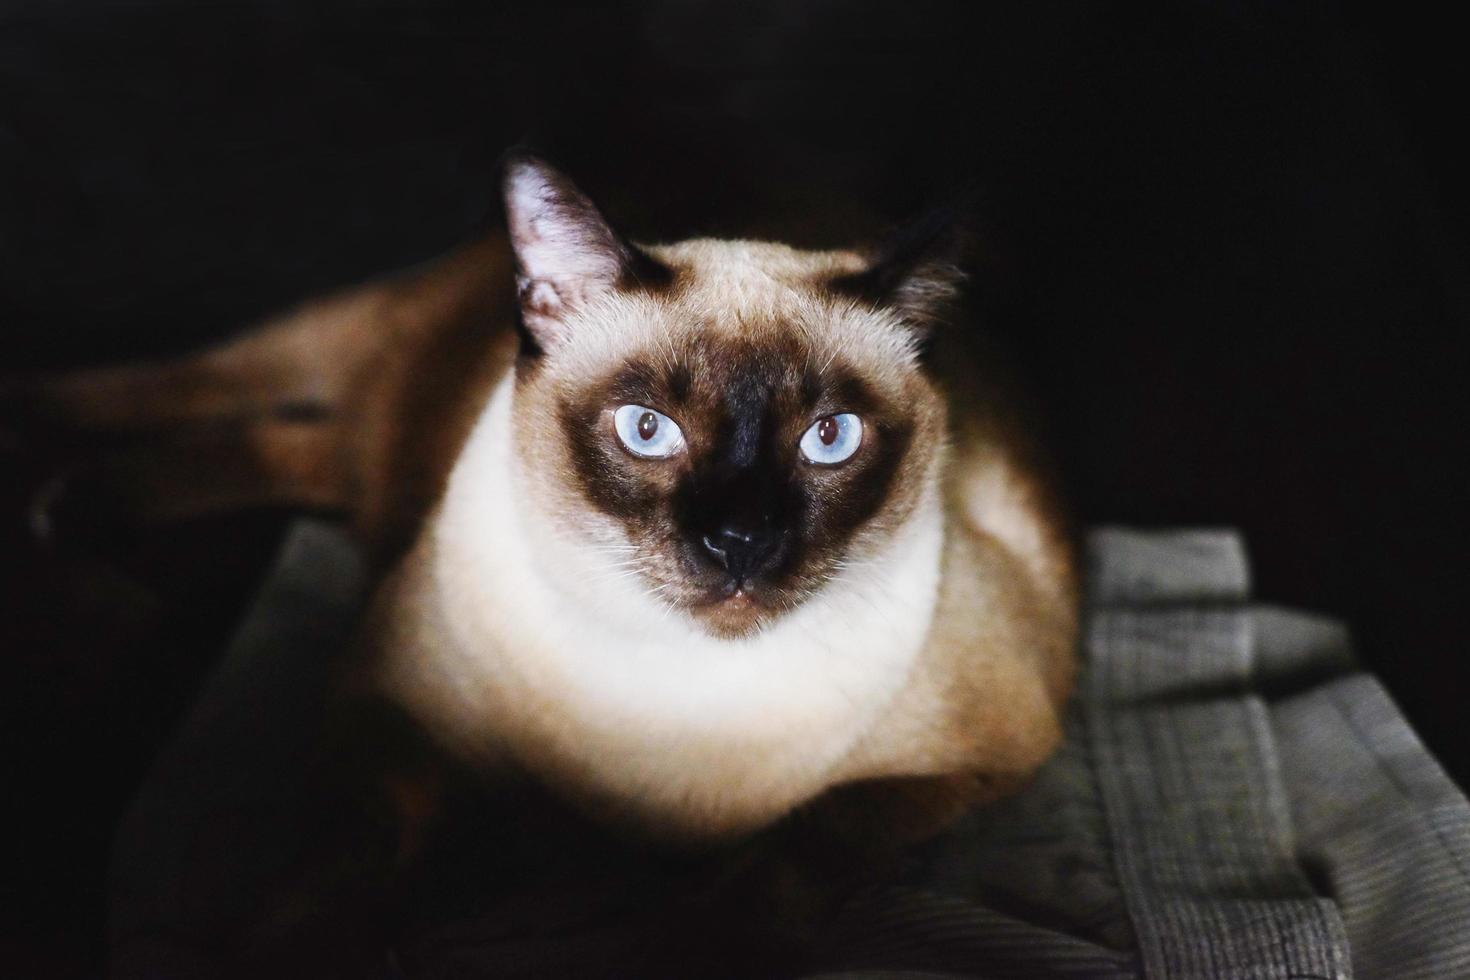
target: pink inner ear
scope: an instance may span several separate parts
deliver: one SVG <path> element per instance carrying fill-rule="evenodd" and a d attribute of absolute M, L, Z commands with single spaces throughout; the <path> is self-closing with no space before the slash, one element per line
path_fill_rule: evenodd
<path fill-rule="evenodd" d="M 520 299 L 525 313 L 548 317 L 554 317 L 561 312 L 563 305 L 562 300 L 555 287 L 549 282 L 541 280 L 528 282 L 522 287 Z"/>
<path fill-rule="evenodd" d="M 505 186 L 507 215 L 511 242 L 517 257 L 519 296 L 525 325 L 543 346 L 558 343 L 566 338 L 566 317 L 617 285 L 624 258 L 621 245 L 592 204 L 563 177 L 540 162 L 524 162 L 508 171 Z"/>
<path fill-rule="evenodd" d="M 593 205 L 560 176 L 536 166 L 528 165 L 512 170 L 507 179 L 506 201 L 510 235 L 523 275 L 527 280 L 552 282 L 562 297 L 563 305 L 575 305 L 578 295 L 615 283 L 621 265 L 620 245 Z"/>

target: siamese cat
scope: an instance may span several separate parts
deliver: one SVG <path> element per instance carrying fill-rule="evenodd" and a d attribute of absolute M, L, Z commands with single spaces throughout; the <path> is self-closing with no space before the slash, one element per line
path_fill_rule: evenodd
<path fill-rule="evenodd" d="M 647 248 L 624 241 L 564 175 L 524 155 L 507 162 L 504 193 L 520 333 L 519 353 L 504 361 L 415 543 L 378 593 L 368 627 L 371 688 L 404 708 L 445 751 L 482 772 L 523 771 L 597 817 L 683 839 L 748 835 L 798 809 L 858 792 L 879 833 L 924 832 L 1026 779 L 1055 748 L 1073 671 L 1076 582 L 1056 504 L 1005 388 L 968 324 L 951 320 L 959 280 L 954 229 L 931 219 L 874 251 L 804 251 L 762 242 L 698 240 Z"/>
<path fill-rule="evenodd" d="M 90 371 L 26 388 L 31 410 L 81 430 L 146 434 L 92 470 L 136 514 L 158 520 L 261 502 L 345 513 L 383 572 L 343 678 L 341 704 L 386 704 L 430 750 L 481 785 L 532 785 L 590 824 L 643 840 L 717 848 L 801 826 L 804 839 L 897 845 L 933 834 L 969 809 L 1021 786 L 1057 746 L 1074 667 L 1076 571 L 1060 508 L 1015 390 L 960 300 L 959 233 L 949 221 L 927 218 L 870 250 L 805 251 L 758 241 L 693 240 L 652 247 L 626 242 L 566 177 L 534 157 L 514 155 L 503 170 L 506 229 L 408 276 L 315 301 L 227 345 L 177 362 Z M 395 861 L 412 860 L 443 807 L 443 782 L 404 755 L 373 743 L 364 751 L 399 824 Z M 339 739 L 366 741 L 356 722 L 340 727 Z"/>

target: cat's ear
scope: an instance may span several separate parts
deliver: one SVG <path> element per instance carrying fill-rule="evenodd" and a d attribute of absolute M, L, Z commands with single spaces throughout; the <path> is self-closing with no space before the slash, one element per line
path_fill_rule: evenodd
<path fill-rule="evenodd" d="M 569 315 L 618 289 L 660 285 L 670 276 L 667 269 L 615 233 L 592 202 L 566 177 L 541 159 L 525 153 L 512 153 L 503 164 L 502 186 L 508 233 L 516 261 L 517 288 L 522 319 L 530 340 L 543 350 L 555 347 L 567 338 Z"/>
<path fill-rule="evenodd" d="M 948 207 L 931 211 L 894 231 L 869 252 L 867 266 L 860 271 L 839 277 L 831 284 L 838 292 L 878 306 L 890 308 L 917 329 L 926 331 L 945 316 L 957 298 L 965 276 L 961 267 L 965 238 L 965 221 L 960 207 Z"/>

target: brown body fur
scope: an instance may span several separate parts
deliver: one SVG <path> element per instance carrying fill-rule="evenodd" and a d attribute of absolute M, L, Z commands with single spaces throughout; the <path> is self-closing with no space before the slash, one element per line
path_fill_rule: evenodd
<path fill-rule="evenodd" d="M 60 375 L 0 379 L 0 392 L 22 412 L 23 438 L 50 459 L 63 481 L 73 480 L 138 522 L 159 522 L 254 506 L 273 506 L 344 515 L 373 554 L 385 562 L 405 546 L 436 499 L 478 408 L 477 396 L 514 357 L 515 342 L 505 323 L 514 294 L 509 253 L 503 234 L 493 234 L 407 274 L 314 300 L 212 349 L 175 360 L 108 366 Z"/>
<path fill-rule="evenodd" d="M 117 448 L 101 457 L 106 489 L 119 491 L 140 520 L 167 519 L 244 505 L 269 504 L 345 514 L 374 554 L 392 556 L 415 537 L 432 508 L 491 386 L 514 365 L 515 336 L 509 325 L 511 255 L 499 235 L 469 246 L 419 272 L 308 304 L 222 347 L 176 362 L 105 368 L 27 383 L 23 392 L 40 419 L 88 445 L 101 436 L 142 438 L 143 449 Z M 951 535 L 946 563 L 983 571 L 945 574 L 944 604 L 962 607 L 976 598 L 963 593 L 978 582 L 997 584 L 1010 621 L 1031 625 L 1030 649 L 1049 701 L 1021 715 L 1013 685 L 979 671 L 959 671 L 907 692 L 907 698 L 934 697 L 928 725 L 909 733 L 886 732 L 887 746 L 870 749 L 876 759 L 907 738 L 941 771 L 990 754 L 995 771 L 1027 772 L 1046 754 L 1057 738 L 1056 710 L 1069 689 L 1075 584 L 1063 519 L 1004 375 L 975 354 L 976 341 L 951 334 L 939 339 L 952 447 L 944 485 Z M 1001 481 L 1008 504 L 1026 512 L 1043 532 L 1042 565 L 1032 569 L 975 513 L 966 481 L 978 473 Z M 935 641 L 962 649 L 966 637 L 944 638 L 947 623 L 965 618 L 938 613 Z M 215 457 L 236 460 L 224 469 L 200 462 Z M 982 665 L 988 658 L 971 654 L 964 659 Z M 1003 759 L 1014 742 L 1014 763 Z"/>
<path fill-rule="evenodd" d="M 1072 680 L 1076 582 L 1068 538 L 1050 482 L 996 359 L 960 326 L 936 334 L 933 422 L 921 391 L 891 390 L 886 398 L 913 404 L 918 437 L 946 439 L 938 487 L 945 531 L 937 603 L 922 649 L 901 689 L 859 740 L 813 784 L 768 808 L 753 807 L 725 817 L 694 811 L 682 819 L 605 799 L 557 753 L 500 753 L 493 732 L 503 720 L 470 716 L 431 682 L 420 653 L 445 639 L 444 605 L 434 593 L 432 534 L 448 481 L 492 390 L 516 365 L 512 251 L 499 233 L 406 276 L 313 302 L 222 347 L 172 363 L 108 368 L 11 387 L 52 430 L 86 435 L 78 442 L 104 485 L 141 519 L 156 520 L 260 503 L 344 514 L 386 574 L 365 629 L 364 653 L 346 687 L 402 704 L 447 755 L 489 773 L 523 767 L 595 812 L 688 837 L 750 832 L 793 812 L 844 840 L 896 843 L 929 835 L 974 805 L 1016 789 L 1043 762 L 1060 740 L 1060 715 Z M 430 766 L 419 785 L 395 771 L 386 789 L 404 819 L 403 847 L 412 851 L 433 814 L 438 774 Z M 899 518 L 927 478 L 915 470 L 883 504 Z M 544 460 L 543 476 L 568 488 L 583 482 L 560 457 Z M 554 415 L 567 411 L 562 387 L 538 388 L 521 384 Z M 863 258 L 855 253 L 826 253 L 832 273 L 861 271 Z M 973 617 L 977 606 L 990 611 L 981 630 Z M 100 435 L 110 448 L 99 457 L 91 449 Z M 872 373 L 859 350 L 855 369 Z M 788 600 L 773 591 L 773 609 Z"/>

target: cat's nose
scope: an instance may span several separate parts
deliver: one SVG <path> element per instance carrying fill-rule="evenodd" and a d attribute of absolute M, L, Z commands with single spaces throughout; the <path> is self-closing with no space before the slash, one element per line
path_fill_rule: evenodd
<path fill-rule="evenodd" d="M 767 527 L 755 528 L 736 525 L 725 525 L 713 533 L 704 535 L 701 541 L 707 553 L 740 586 L 771 568 L 779 561 L 783 536 L 780 531 Z"/>

